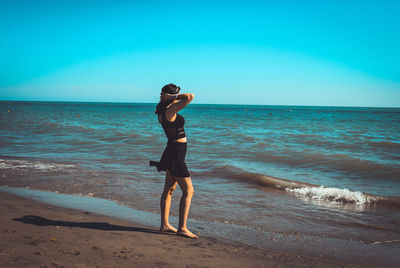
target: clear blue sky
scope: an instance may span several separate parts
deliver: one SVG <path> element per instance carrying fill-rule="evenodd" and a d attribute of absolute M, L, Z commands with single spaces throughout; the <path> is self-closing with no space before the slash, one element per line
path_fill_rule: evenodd
<path fill-rule="evenodd" d="M 160 89 L 164 84 L 172 82 L 181 86 L 183 90 L 195 93 L 197 103 L 235 103 L 240 104 L 374 106 L 400 107 L 400 1 L 339 0 L 313 1 L 290 0 L 276 1 L 92 1 L 36 1 L 2 0 L 0 4 L 0 100 L 110 101 L 133 102 L 157 102 Z"/>

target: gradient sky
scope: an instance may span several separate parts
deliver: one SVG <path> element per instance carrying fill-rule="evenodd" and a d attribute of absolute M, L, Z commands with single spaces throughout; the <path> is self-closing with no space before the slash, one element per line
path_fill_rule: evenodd
<path fill-rule="evenodd" d="M 0 8 L 0 100 L 106 101 L 129 102 L 158 102 L 160 88 L 165 84 L 172 82 L 195 94 L 197 103 L 263 104 L 268 105 L 314 105 L 400 107 L 400 1 L 356 1 L 352 0 L 320 1 L 285 0 L 281 1 L 102 1 L 38 1 L 1 0 Z"/>

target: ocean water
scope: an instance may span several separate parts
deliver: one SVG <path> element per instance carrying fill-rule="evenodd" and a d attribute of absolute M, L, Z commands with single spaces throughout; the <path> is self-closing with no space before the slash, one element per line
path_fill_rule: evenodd
<path fill-rule="evenodd" d="M 225 224 L 227 229 L 239 227 L 280 235 L 297 235 L 355 241 L 368 245 L 383 245 L 389 248 L 400 248 L 400 108 L 360 108 L 338 107 L 213 105 L 192 104 L 181 112 L 186 120 L 185 128 L 188 140 L 187 164 L 191 173 L 195 191 L 189 220 L 213 224 Z M 165 174 L 148 165 L 148 160 L 159 160 L 166 144 L 166 138 L 154 114 L 155 104 L 32 102 L 4 102 L 0 103 L 0 186 L 26 188 L 109 199 L 133 209 L 157 214 Z M 180 193 L 177 188 L 170 213 L 177 216 Z M 258 246 L 263 246 L 263 241 L 258 241 Z"/>

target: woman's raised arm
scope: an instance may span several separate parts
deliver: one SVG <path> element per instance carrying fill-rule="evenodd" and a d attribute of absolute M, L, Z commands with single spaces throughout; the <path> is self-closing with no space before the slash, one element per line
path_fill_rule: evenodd
<path fill-rule="evenodd" d="M 172 119 L 176 113 L 185 108 L 194 98 L 194 94 L 190 93 L 184 93 L 182 94 L 178 94 L 177 98 L 175 99 L 179 100 L 178 102 L 171 104 L 171 105 L 166 111 L 167 120 L 168 119 Z"/>

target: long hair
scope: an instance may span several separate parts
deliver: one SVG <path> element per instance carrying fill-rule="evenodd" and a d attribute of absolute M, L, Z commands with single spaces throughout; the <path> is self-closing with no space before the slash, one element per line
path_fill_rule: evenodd
<path fill-rule="evenodd" d="M 164 101 L 160 100 L 160 101 L 157 105 L 156 107 L 155 114 L 160 115 L 164 112 L 165 112 L 167 106 L 173 102 L 173 100 Z"/>

